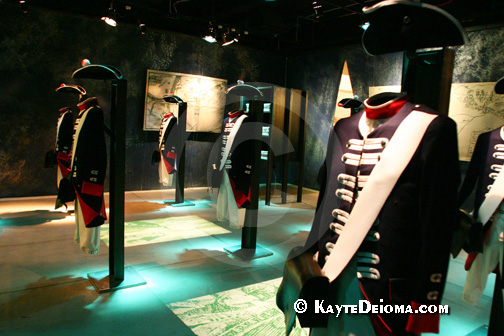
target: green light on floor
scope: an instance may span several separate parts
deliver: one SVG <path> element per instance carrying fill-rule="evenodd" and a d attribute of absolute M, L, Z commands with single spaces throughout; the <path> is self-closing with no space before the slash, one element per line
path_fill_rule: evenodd
<path fill-rule="evenodd" d="M 226 291 L 221 292 L 167 305 L 196 335 L 220 336 L 241 335 L 281 335 L 285 334 L 284 316 L 280 310 L 276 307 L 275 298 L 281 278 L 275 279 Z M 296 327 L 290 335 L 297 336 L 305 336 L 309 335 L 309 330 Z"/>
<path fill-rule="evenodd" d="M 129 222 L 125 222 L 125 246 L 127 247 L 187 239 L 230 233 L 230 231 L 200 217 L 195 215 L 190 215 L 186 216 L 179 216 Z M 103 225 L 101 229 L 100 238 L 109 246 L 109 225 Z"/>

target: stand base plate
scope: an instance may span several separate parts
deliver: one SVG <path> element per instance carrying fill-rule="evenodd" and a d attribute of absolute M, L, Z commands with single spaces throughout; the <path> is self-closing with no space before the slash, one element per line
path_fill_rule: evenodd
<path fill-rule="evenodd" d="M 256 246 L 256 248 L 255 249 L 251 249 L 241 248 L 241 245 L 237 246 L 235 246 L 224 248 L 225 251 L 238 258 L 238 259 L 246 261 L 273 255 L 274 254 L 270 251 L 260 246 Z"/>
<path fill-rule="evenodd" d="M 194 206 L 195 204 L 189 201 L 185 201 L 181 203 L 176 203 L 176 201 L 164 201 L 164 204 L 171 205 L 169 206 L 175 207 L 179 207 Z"/>
<path fill-rule="evenodd" d="M 98 272 L 88 273 L 88 278 L 95 288 L 97 292 L 101 294 L 117 290 L 129 288 L 137 286 L 145 285 L 146 282 L 141 275 L 130 266 L 124 268 L 124 280 L 117 285 L 111 287 L 109 277 L 109 271 L 102 271 Z"/>
<path fill-rule="evenodd" d="M 481 325 L 481 326 L 470 333 L 465 336 L 487 336 L 488 334 L 488 325 Z"/>

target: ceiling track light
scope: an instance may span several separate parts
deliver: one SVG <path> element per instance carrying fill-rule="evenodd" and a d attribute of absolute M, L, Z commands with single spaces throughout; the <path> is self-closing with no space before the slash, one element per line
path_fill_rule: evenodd
<path fill-rule="evenodd" d="M 113 27 L 116 27 L 117 25 L 117 14 L 113 6 L 113 2 L 111 2 L 110 5 L 109 9 L 107 11 L 105 16 L 101 17 L 101 20 L 105 22 L 107 24 Z"/>
<path fill-rule="evenodd" d="M 23 13 L 27 13 L 28 11 L 27 5 L 25 0 L 20 0 L 19 3 L 21 10 Z"/>
<path fill-rule="evenodd" d="M 226 33 L 223 34 L 223 41 L 222 46 L 226 46 L 236 42 L 238 42 L 238 38 L 240 35 L 236 30 L 235 28 L 230 28 L 232 29 L 228 29 Z"/>
<path fill-rule="evenodd" d="M 220 46 L 226 46 L 239 41 L 241 34 L 248 35 L 248 31 L 240 31 L 235 28 L 230 28 L 226 27 L 226 28 L 221 25 L 216 25 L 209 22 L 208 32 L 201 38 L 209 43 L 215 43 L 219 42 Z"/>
<path fill-rule="evenodd" d="M 146 32 L 146 27 L 145 23 L 141 23 L 141 22 L 138 24 L 140 32 L 143 36 Z"/>
<path fill-rule="evenodd" d="M 220 29 L 218 28 L 222 29 L 222 26 L 219 26 L 216 28 L 210 21 L 208 29 L 208 33 L 202 39 L 209 43 L 216 43 L 217 41 L 218 36 L 217 35 L 217 29 Z"/>
<path fill-rule="evenodd" d="M 322 13 L 322 6 L 319 2 L 318 0 L 313 0 L 312 3 L 313 8 L 315 16 L 317 19 L 321 17 L 322 16 L 321 11 Z"/>

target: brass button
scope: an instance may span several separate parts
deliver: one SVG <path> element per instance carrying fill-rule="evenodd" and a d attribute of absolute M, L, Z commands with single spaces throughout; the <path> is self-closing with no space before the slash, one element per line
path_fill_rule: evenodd
<path fill-rule="evenodd" d="M 427 298 L 428 300 L 432 300 L 433 301 L 438 299 L 439 292 L 437 291 L 432 291 L 427 294 Z"/>
<path fill-rule="evenodd" d="M 442 279 L 442 274 L 440 273 L 435 273 L 431 275 L 430 280 L 431 282 L 436 283 L 441 283 Z"/>

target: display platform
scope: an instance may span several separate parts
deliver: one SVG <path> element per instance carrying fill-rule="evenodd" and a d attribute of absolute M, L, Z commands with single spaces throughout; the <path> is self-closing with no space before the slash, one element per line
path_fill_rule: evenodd
<path fill-rule="evenodd" d="M 179 207 L 194 206 L 195 204 L 189 201 L 185 201 L 180 203 L 175 202 L 177 201 L 173 201 L 169 200 L 171 201 L 164 201 L 164 205 L 165 204 L 169 205 L 173 207 Z"/>
<path fill-rule="evenodd" d="M 244 261 L 256 259 L 273 255 L 274 254 L 270 251 L 262 247 L 258 246 L 257 245 L 255 249 L 251 249 L 241 248 L 241 245 L 237 245 L 232 247 L 224 248 L 225 251 L 236 257 L 241 260 L 245 260 Z"/>
<path fill-rule="evenodd" d="M 487 336 L 488 334 L 488 325 L 483 325 L 481 326 L 472 332 L 466 335 L 467 336 Z"/>
<path fill-rule="evenodd" d="M 96 272 L 92 273 L 88 273 L 88 277 L 90 281 L 93 285 L 98 293 L 105 293 L 128 288 L 145 285 L 147 284 L 143 277 L 130 266 L 124 268 L 124 280 L 117 285 L 112 287 L 110 285 L 109 274 L 109 270 Z"/>

